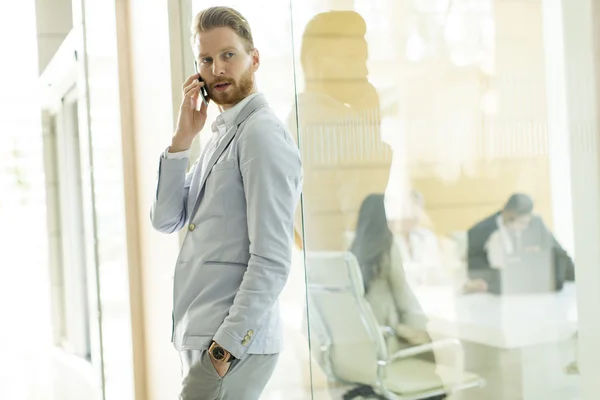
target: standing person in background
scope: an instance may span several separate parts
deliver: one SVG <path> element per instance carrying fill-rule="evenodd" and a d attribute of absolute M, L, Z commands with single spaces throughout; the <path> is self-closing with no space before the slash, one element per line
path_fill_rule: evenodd
<path fill-rule="evenodd" d="M 287 123 L 299 143 L 302 154 L 305 175 L 303 191 L 303 221 L 298 213 L 296 217 L 296 230 L 303 229 L 305 238 L 304 249 L 308 251 L 342 251 L 347 249 L 346 232 L 353 230 L 356 224 L 356 215 L 364 198 L 371 193 L 383 193 L 388 183 L 391 164 L 391 148 L 381 139 L 381 118 L 379 94 L 369 78 L 368 67 L 368 46 L 365 36 L 367 29 L 366 23 L 361 15 L 353 11 L 330 11 L 316 14 L 307 24 L 304 30 L 300 47 L 300 59 L 304 80 L 304 88 L 297 96 L 297 107 L 290 112 Z"/>

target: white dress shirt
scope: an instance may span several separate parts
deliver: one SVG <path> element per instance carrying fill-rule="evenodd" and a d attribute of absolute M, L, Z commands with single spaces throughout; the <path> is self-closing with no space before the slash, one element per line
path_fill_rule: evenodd
<path fill-rule="evenodd" d="M 206 168 L 209 161 L 220 142 L 228 130 L 232 128 L 235 121 L 239 113 L 250 100 L 259 93 L 253 93 L 245 98 L 230 109 L 226 110 L 220 114 L 212 124 L 212 136 L 207 145 L 200 156 L 201 158 L 200 170 L 202 174 L 206 174 Z M 164 158 L 169 159 L 185 159 L 190 157 L 190 149 L 174 153 L 169 152 L 169 148 L 167 148 L 164 153 Z"/>
<path fill-rule="evenodd" d="M 519 232 L 510 231 L 504 223 L 503 217 L 500 214 L 496 219 L 499 228 L 490 236 L 484 247 L 487 253 L 488 261 L 491 267 L 500 269 L 505 267 L 511 259 L 513 261 L 520 251 L 521 247 L 521 233 Z"/>
<path fill-rule="evenodd" d="M 431 230 L 421 227 L 417 227 L 410 232 L 407 237 L 403 235 L 395 235 L 395 242 L 397 246 L 402 260 L 408 281 L 413 284 L 421 284 L 442 279 L 444 274 L 444 266 L 440 249 L 438 237 Z"/>

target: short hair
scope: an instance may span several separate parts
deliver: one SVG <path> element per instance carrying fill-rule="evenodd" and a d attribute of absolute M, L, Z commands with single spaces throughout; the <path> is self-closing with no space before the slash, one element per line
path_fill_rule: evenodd
<path fill-rule="evenodd" d="M 518 215 L 524 215 L 532 213 L 534 205 L 534 203 L 531 197 L 525 194 L 521 193 L 514 193 L 509 199 L 504 207 L 504 211 L 514 212 Z"/>
<path fill-rule="evenodd" d="M 192 44 L 200 33 L 208 31 L 215 28 L 228 27 L 232 29 L 245 43 L 246 52 L 251 52 L 254 48 L 254 43 L 250 25 L 240 12 L 232 8 L 223 6 L 218 6 L 205 9 L 199 12 L 194 18 L 191 27 L 191 40 Z"/>

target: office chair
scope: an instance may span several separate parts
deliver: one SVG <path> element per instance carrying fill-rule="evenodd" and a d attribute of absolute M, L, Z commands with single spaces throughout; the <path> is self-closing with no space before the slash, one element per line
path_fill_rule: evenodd
<path fill-rule="evenodd" d="M 395 335 L 395 331 L 389 327 L 380 327 L 364 295 L 364 286 L 358 262 L 351 252 L 308 252 L 306 256 L 309 322 L 312 355 L 331 381 L 349 385 L 370 386 L 379 395 L 388 400 L 419 400 L 448 395 L 458 391 L 483 385 L 483 380 L 475 374 L 464 371 L 463 351 L 459 341 L 454 339 L 446 339 L 403 349 L 389 355 L 385 338 L 389 335 Z M 452 349 L 455 361 L 452 368 L 421 359 L 417 356 L 439 349 Z"/>

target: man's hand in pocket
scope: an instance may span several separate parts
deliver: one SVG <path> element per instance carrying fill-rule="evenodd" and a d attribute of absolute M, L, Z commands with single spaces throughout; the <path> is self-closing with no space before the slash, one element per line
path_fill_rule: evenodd
<path fill-rule="evenodd" d="M 217 373 L 220 377 L 224 377 L 225 375 L 228 371 L 231 365 L 231 361 L 226 363 L 214 360 L 213 358 L 209 356 L 210 359 Z"/>

